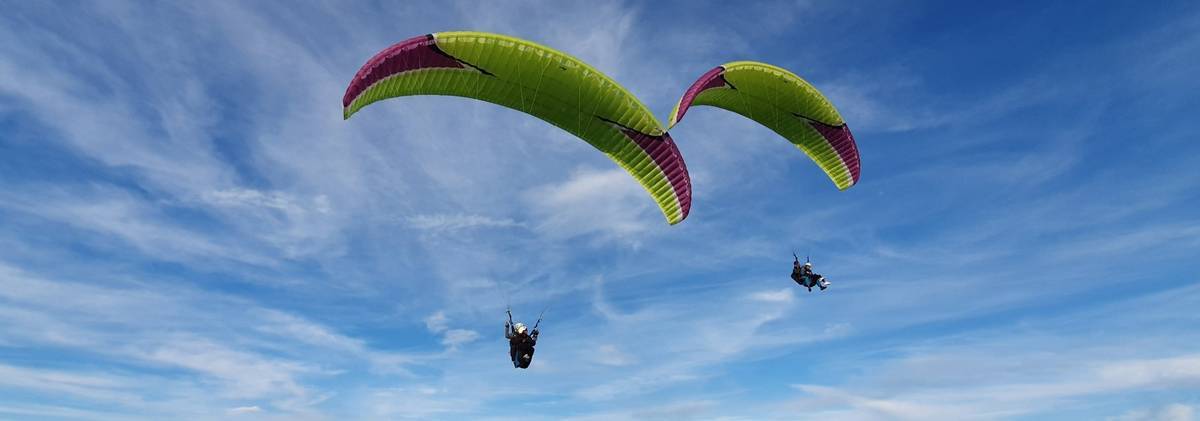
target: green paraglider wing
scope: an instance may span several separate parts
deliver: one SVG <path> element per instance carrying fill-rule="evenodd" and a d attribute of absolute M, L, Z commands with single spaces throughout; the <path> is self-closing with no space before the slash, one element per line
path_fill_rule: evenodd
<path fill-rule="evenodd" d="M 378 53 L 361 68 L 349 85 L 343 99 L 344 117 L 348 118 L 363 107 L 380 100 L 410 95 L 447 95 L 478 99 L 511 108 L 542 119 L 578 137 L 607 155 L 636 179 L 655 200 L 671 225 L 687 218 L 691 203 L 691 183 L 684 161 L 675 143 L 647 107 L 610 78 L 575 58 L 532 42 L 495 34 L 476 32 L 442 32 L 405 40 Z"/>
<path fill-rule="evenodd" d="M 809 83 L 798 76 L 782 68 L 759 62 L 741 61 L 724 64 L 707 72 L 692 85 L 675 107 L 670 117 L 670 127 L 674 127 L 692 105 L 709 105 L 738 113 L 771 129 L 795 145 L 805 153 L 828 175 L 838 188 L 844 190 L 856 184 L 860 177 L 860 160 L 857 147 L 849 128 L 831 102 Z"/>

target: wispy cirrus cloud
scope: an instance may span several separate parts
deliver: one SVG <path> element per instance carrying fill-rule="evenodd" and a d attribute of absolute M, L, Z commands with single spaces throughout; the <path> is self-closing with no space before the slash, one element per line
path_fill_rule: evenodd
<path fill-rule="evenodd" d="M 1196 409 L 1192 406 L 1179 403 L 1174 403 L 1153 409 L 1141 409 L 1131 410 L 1119 416 L 1106 418 L 1106 421 L 1192 421 L 1196 419 Z"/>
<path fill-rule="evenodd" d="M 95 371 L 83 374 L 51 369 L 7 365 L 2 369 L 15 375 L 8 379 L 26 379 L 6 386 L 31 391 L 62 393 L 82 403 L 118 405 L 126 410 L 163 412 L 184 395 L 154 393 L 156 388 L 203 392 L 213 400 L 257 399 L 269 402 L 274 409 L 296 414 L 305 413 L 310 406 L 325 398 L 309 381 L 338 375 L 339 368 L 359 359 L 378 363 L 382 369 L 415 362 L 415 358 L 397 359 L 397 354 L 370 349 L 363 341 L 350 338 L 311 321 L 276 310 L 260 308 L 230 297 L 178 288 L 168 292 L 143 284 L 130 284 L 123 287 L 93 286 L 76 282 L 42 279 L 6 265 L 0 267 L 0 283 L 7 292 L 0 294 L 0 311 L 9 322 L 0 332 L 0 344 L 47 347 L 62 352 L 91 354 L 93 358 L 152 371 L 179 370 L 186 375 L 128 373 Z M 226 319 L 232 313 L 240 317 Z M 314 352 L 323 355 L 314 360 Z"/>
<path fill-rule="evenodd" d="M 480 338 L 480 336 L 478 332 L 471 330 L 457 329 L 446 330 L 441 343 L 452 350 L 456 349 L 462 345 L 472 342 Z"/>
<path fill-rule="evenodd" d="M 526 194 L 526 201 L 537 221 L 535 229 L 541 234 L 555 240 L 569 239 L 581 235 L 594 234 L 624 242 L 637 248 L 641 237 L 651 231 L 652 212 L 658 208 L 640 186 L 624 170 L 616 169 L 599 171 L 584 169 L 576 172 L 566 181 L 533 189 Z"/>
<path fill-rule="evenodd" d="M 415 215 L 408 218 L 409 225 L 419 230 L 430 231 L 454 231 L 477 228 L 517 228 L 525 225 L 509 218 L 496 218 L 480 215 L 458 214 L 454 215 L 438 214 Z"/>
<path fill-rule="evenodd" d="M 238 415 L 249 414 L 262 413 L 263 411 L 260 407 L 256 406 L 247 406 L 245 407 L 238 407 L 229 409 L 228 413 L 232 415 Z"/>

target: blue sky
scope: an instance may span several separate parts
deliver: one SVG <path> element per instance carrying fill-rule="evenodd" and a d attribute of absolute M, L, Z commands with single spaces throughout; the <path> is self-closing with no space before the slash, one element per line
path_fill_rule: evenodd
<path fill-rule="evenodd" d="M 1194 420 L 1200 410 L 1200 212 L 1200 94 L 1200 8 L 1193 2 L 1160 2 L 1150 9 L 1130 2 L 1011 2 L 986 10 L 971 2 L 758 2 L 748 5 L 682 2 L 207 2 L 191 4 L 3 1 L 0 42 L 0 419 L 971 419 Z M 756 59 L 794 70 L 830 96 L 855 131 L 864 166 L 861 184 L 839 193 L 810 161 L 762 126 L 722 110 L 698 107 L 672 132 L 692 172 L 696 199 L 689 219 L 671 227 L 636 182 L 598 152 L 554 127 L 511 110 L 458 98 L 405 98 L 373 105 L 348 122 L 341 119 L 340 97 L 357 68 L 376 51 L 413 35 L 450 30 L 479 30 L 520 36 L 572 54 L 607 73 L 644 101 L 663 120 L 690 82 L 715 64 Z M 549 304 L 537 358 L 529 371 L 512 370 L 501 331 L 506 301 L 527 322 Z M 801 291 L 788 278 L 792 249 L 811 254 L 834 288 L 819 294 Z"/>

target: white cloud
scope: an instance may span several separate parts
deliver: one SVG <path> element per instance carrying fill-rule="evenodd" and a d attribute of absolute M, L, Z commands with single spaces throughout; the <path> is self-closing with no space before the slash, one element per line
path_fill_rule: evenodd
<path fill-rule="evenodd" d="M 890 419 L 907 420 L 948 419 L 972 419 L 972 412 L 967 408 L 958 408 L 948 405 L 937 403 L 919 403 L 893 399 L 874 399 L 856 395 L 832 388 L 809 385 L 794 385 L 795 388 L 830 403 L 847 405 L 853 408 L 862 410 L 868 413 Z"/>
<path fill-rule="evenodd" d="M 435 333 L 439 333 L 446 330 L 448 327 L 448 319 L 443 311 L 439 311 L 432 314 L 424 319 L 425 324 L 428 330 Z"/>
<path fill-rule="evenodd" d="M 439 214 L 415 215 L 408 218 L 409 226 L 420 230 L 435 231 L 454 231 L 477 228 L 501 228 L 521 227 L 525 225 L 508 218 L 496 218 L 480 215 L 455 214 L 455 215 Z"/>
<path fill-rule="evenodd" d="M 75 372 L 46 369 L 31 368 L 0 364 L 0 388 L 43 391 L 75 398 L 81 398 L 129 404 L 138 402 L 140 398 L 137 392 L 139 379 L 100 372 Z"/>
<path fill-rule="evenodd" d="M 232 415 L 239 415 L 243 414 L 260 413 L 264 411 L 258 406 L 247 406 L 245 407 L 237 407 L 229 409 L 228 412 Z"/>
<path fill-rule="evenodd" d="M 331 211 L 327 196 L 319 195 L 307 200 L 301 199 L 290 193 L 279 191 L 266 192 L 252 189 L 240 188 L 206 191 L 202 196 L 203 200 L 213 205 L 233 207 L 239 206 L 252 207 L 258 207 L 277 210 L 292 214 L 299 214 L 308 212 L 327 213 Z"/>
<path fill-rule="evenodd" d="M 616 169 L 598 171 L 585 169 L 576 171 L 564 182 L 535 188 L 526 194 L 526 200 L 535 219 L 535 227 L 538 232 L 551 238 L 566 239 L 582 235 L 595 234 L 624 241 L 636 246 L 641 242 L 639 237 L 652 233 L 651 224 L 666 226 L 665 219 L 657 211 L 657 205 L 638 183 L 624 169 Z"/>
<path fill-rule="evenodd" d="M 244 242 L 205 233 L 172 220 L 164 208 L 129 192 L 108 186 L 88 189 L 74 189 L 52 188 L 19 192 L 6 190 L 2 207 L 27 213 L 90 233 L 99 234 L 98 242 L 118 242 L 121 247 L 132 247 L 143 254 L 167 261 L 190 262 L 215 259 L 268 266 L 273 265 L 274 260 Z M 86 235 L 78 235 L 81 240 L 88 240 Z"/>
<path fill-rule="evenodd" d="M 351 338 L 333 331 L 328 328 L 293 315 L 275 310 L 257 310 L 258 319 L 264 323 L 256 327 L 260 331 L 268 332 L 273 335 L 286 337 L 290 339 L 331 350 L 358 354 L 366 352 L 366 346 L 362 340 Z"/>
<path fill-rule="evenodd" d="M 988 357 L 964 357 L 952 349 L 938 352 L 926 351 L 902 361 L 921 363 L 898 369 L 871 369 L 876 375 L 857 380 L 852 389 L 805 384 L 793 386 L 810 395 L 794 403 L 818 411 L 850 410 L 860 414 L 873 414 L 901 419 L 923 419 L 948 417 L 959 419 L 989 419 L 1020 415 L 1053 413 L 1062 401 L 1083 399 L 1102 395 L 1152 391 L 1200 385 L 1200 366 L 1195 355 L 1158 359 L 1135 359 L 1115 360 L 1099 358 L 1084 350 L 1073 350 L 1077 355 L 1040 356 L 1033 351 L 1024 351 L 1035 355 L 1015 354 L 1004 355 L 994 350 L 973 352 L 985 353 Z M 1129 413 L 1124 416 L 1150 416 L 1188 414 L 1186 409 L 1169 408 L 1158 413 L 1146 411 Z"/>
<path fill-rule="evenodd" d="M 480 335 L 476 332 L 472 330 L 457 329 L 446 330 L 443 339 L 441 343 L 451 349 L 456 349 L 460 346 L 474 341 L 479 338 Z"/>
<path fill-rule="evenodd" d="M 1169 358 L 1120 361 L 1103 365 L 1097 370 L 1095 386 L 1119 389 L 1143 387 L 1166 387 L 1179 384 L 1200 385 L 1200 355 L 1190 355 Z"/>
<path fill-rule="evenodd" d="M 1176 403 L 1157 408 L 1156 410 L 1146 409 L 1141 409 L 1131 410 L 1119 416 L 1106 418 L 1107 421 L 1193 421 L 1197 420 L 1195 408 L 1184 404 Z"/>
<path fill-rule="evenodd" d="M 454 393 L 444 393 L 440 388 L 424 384 L 416 384 L 391 388 L 366 390 L 354 397 L 356 405 L 348 418 L 361 419 L 409 419 L 422 420 L 439 418 L 450 419 L 478 419 L 483 417 L 475 415 L 490 398 L 498 394 L 502 388 L 490 387 L 484 390 L 467 394 L 461 391 Z"/>
<path fill-rule="evenodd" d="M 120 365 L 157 374 L 124 374 L 55 371 L 12 366 L 0 366 L 3 379 L 25 379 L 8 385 L 20 389 L 70 395 L 82 400 L 112 404 L 143 414 L 174 406 L 176 412 L 185 408 L 174 403 L 154 404 L 141 397 L 162 390 L 178 391 L 179 397 L 204 395 L 206 399 L 220 402 L 263 398 L 284 413 L 301 414 L 328 395 L 314 388 L 312 379 L 338 375 L 347 365 L 363 360 L 389 374 L 420 359 L 414 356 L 370 349 L 364 341 L 341 334 L 319 324 L 285 312 L 248 305 L 245 301 L 224 295 L 199 292 L 180 285 L 157 286 L 143 282 L 120 286 L 106 286 L 110 281 L 98 276 L 85 283 L 41 279 L 0 262 L 0 315 L 8 322 L 0 325 L 0 342 L 7 346 L 46 347 L 83 353 L 97 361 L 120 361 Z M 158 374 L 165 369 L 185 374 Z M 192 404 L 205 403 L 190 397 Z"/>
<path fill-rule="evenodd" d="M 752 300 L 773 303 L 789 303 L 793 301 L 795 297 L 792 287 L 786 287 L 778 290 L 755 292 L 748 297 Z"/>
<path fill-rule="evenodd" d="M 612 344 L 604 344 L 592 351 L 593 355 L 594 361 L 600 364 L 609 366 L 620 367 L 634 364 L 638 361 L 631 352 L 625 351 Z"/>
<path fill-rule="evenodd" d="M 289 396 L 293 398 L 303 398 L 312 392 L 297 379 L 301 375 L 319 373 L 318 369 L 307 364 L 271 358 L 267 356 L 235 349 L 211 342 L 207 339 L 184 336 L 172 339 L 168 342 L 139 347 L 131 354 L 143 361 L 175 368 L 183 368 L 219 381 L 223 385 L 222 392 L 226 397 L 243 399 L 279 396 Z"/>

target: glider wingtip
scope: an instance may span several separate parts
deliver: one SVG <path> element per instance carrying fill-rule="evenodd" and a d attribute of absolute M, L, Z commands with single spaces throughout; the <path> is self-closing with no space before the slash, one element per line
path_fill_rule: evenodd
<path fill-rule="evenodd" d="M 679 224 L 686 220 L 688 216 L 686 213 L 681 215 L 675 216 L 668 216 L 667 221 L 669 226 L 674 226 Z"/>

